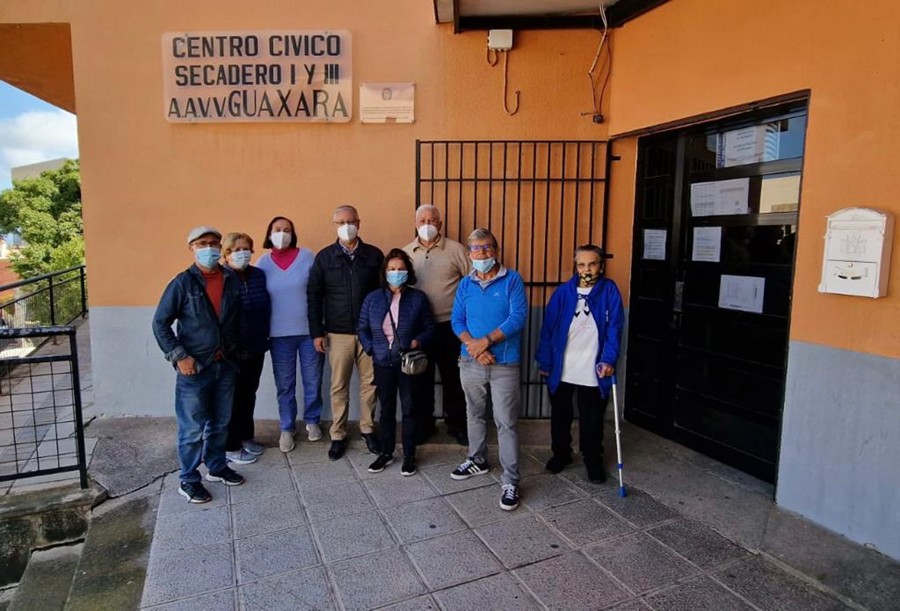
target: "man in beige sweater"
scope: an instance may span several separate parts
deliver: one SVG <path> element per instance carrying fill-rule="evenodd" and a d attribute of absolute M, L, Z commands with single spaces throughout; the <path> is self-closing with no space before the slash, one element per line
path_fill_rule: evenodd
<path fill-rule="evenodd" d="M 467 445 L 466 403 L 460 382 L 458 362 L 460 351 L 460 341 L 453 332 L 450 321 L 456 290 L 460 280 L 469 273 L 470 265 L 465 246 L 442 235 L 442 222 L 439 210 L 434 205 L 421 205 L 416 212 L 417 238 L 403 248 L 411 257 L 418 280 L 416 287 L 427 295 L 431 303 L 436 323 L 435 334 L 428 351 L 429 363 L 427 373 L 417 377 L 417 411 L 416 423 L 418 440 L 420 444 L 434 432 L 435 368 L 440 370 L 443 393 L 443 411 L 448 433 L 462 445 Z"/>

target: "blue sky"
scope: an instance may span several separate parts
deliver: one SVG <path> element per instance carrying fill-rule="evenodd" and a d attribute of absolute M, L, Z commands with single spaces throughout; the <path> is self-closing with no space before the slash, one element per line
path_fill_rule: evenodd
<path fill-rule="evenodd" d="M 11 186 L 10 168 L 61 157 L 78 157 L 76 124 L 75 116 L 51 105 L 18 89 L 0 81 L 0 191 Z"/>

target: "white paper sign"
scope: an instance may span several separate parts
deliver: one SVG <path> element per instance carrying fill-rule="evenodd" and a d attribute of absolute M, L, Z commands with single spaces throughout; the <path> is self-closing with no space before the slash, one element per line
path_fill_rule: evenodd
<path fill-rule="evenodd" d="M 769 123 L 726 132 L 719 136 L 717 156 L 717 167 L 731 167 L 766 161 L 777 160 L 779 152 L 778 123 Z"/>
<path fill-rule="evenodd" d="M 722 231 L 721 225 L 714 227 L 695 227 L 693 231 L 692 258 L 693 261 L 707 262 L 720 262 Z"/>
<path fill-rule="evenodd" d="M 414 123 L 415 83 L 365 83 L 360 86 L 360 120 L 364 123 L 384 123 L 388 122 L 407 123 Z"/>
<path fill-rule="evenodd" d="M 666 260 L 666 252 L 667 230 L 663 229 L 644 229 L 643 250 L 643 259 L 648 260 Z"/>
<path fill-rule="evenodd" d="M 721 308 L 757 313 L 762 313 L 764 296 L 765 279 L 761 277 L 722 275 L 721 278 L 718 305 Z"/>
<path fill-rule="evenodd" d="M 735 179 L 711 182 L 695 183 L 691 185 L 691 210 L 694 217 L 749 214 L 749 178 Z"/>

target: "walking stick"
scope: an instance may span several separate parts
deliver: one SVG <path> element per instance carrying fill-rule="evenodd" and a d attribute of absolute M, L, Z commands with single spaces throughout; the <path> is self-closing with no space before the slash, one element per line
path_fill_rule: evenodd
<path fill-rule="evenodd" d="M 612 386 L 614 417 L 615 431 L 615 435 L 617 450 L 617 464 L 619 484 L 619 496 L 623 498 L 627 496 L 623 481 L 623 465 L 621 443 L 621 435 L 619 418 L 617 394 L 617 381 L 614 373 L 612 376 Z"/>

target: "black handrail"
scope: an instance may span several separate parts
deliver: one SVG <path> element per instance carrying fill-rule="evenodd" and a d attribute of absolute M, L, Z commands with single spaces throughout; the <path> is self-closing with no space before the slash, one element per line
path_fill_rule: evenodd
<path fill-rule="evenodd" d="M 86 269 L 84 265 L 80 265 L 0 286 L 0 292 L 31 287 L 36 287 L 28 293 L 18 295 L 0 304 L 0 327 L 20 328 L 46 325 L 69 324 L 79 317 L 83 317 L 87 314 Z M 67 286 L 77 282 L 79 295 Z M 62 312 L 58 312 L 58 305 L 62 299 Z M 46 301 L 40 297 L 46 294 Z"/>

